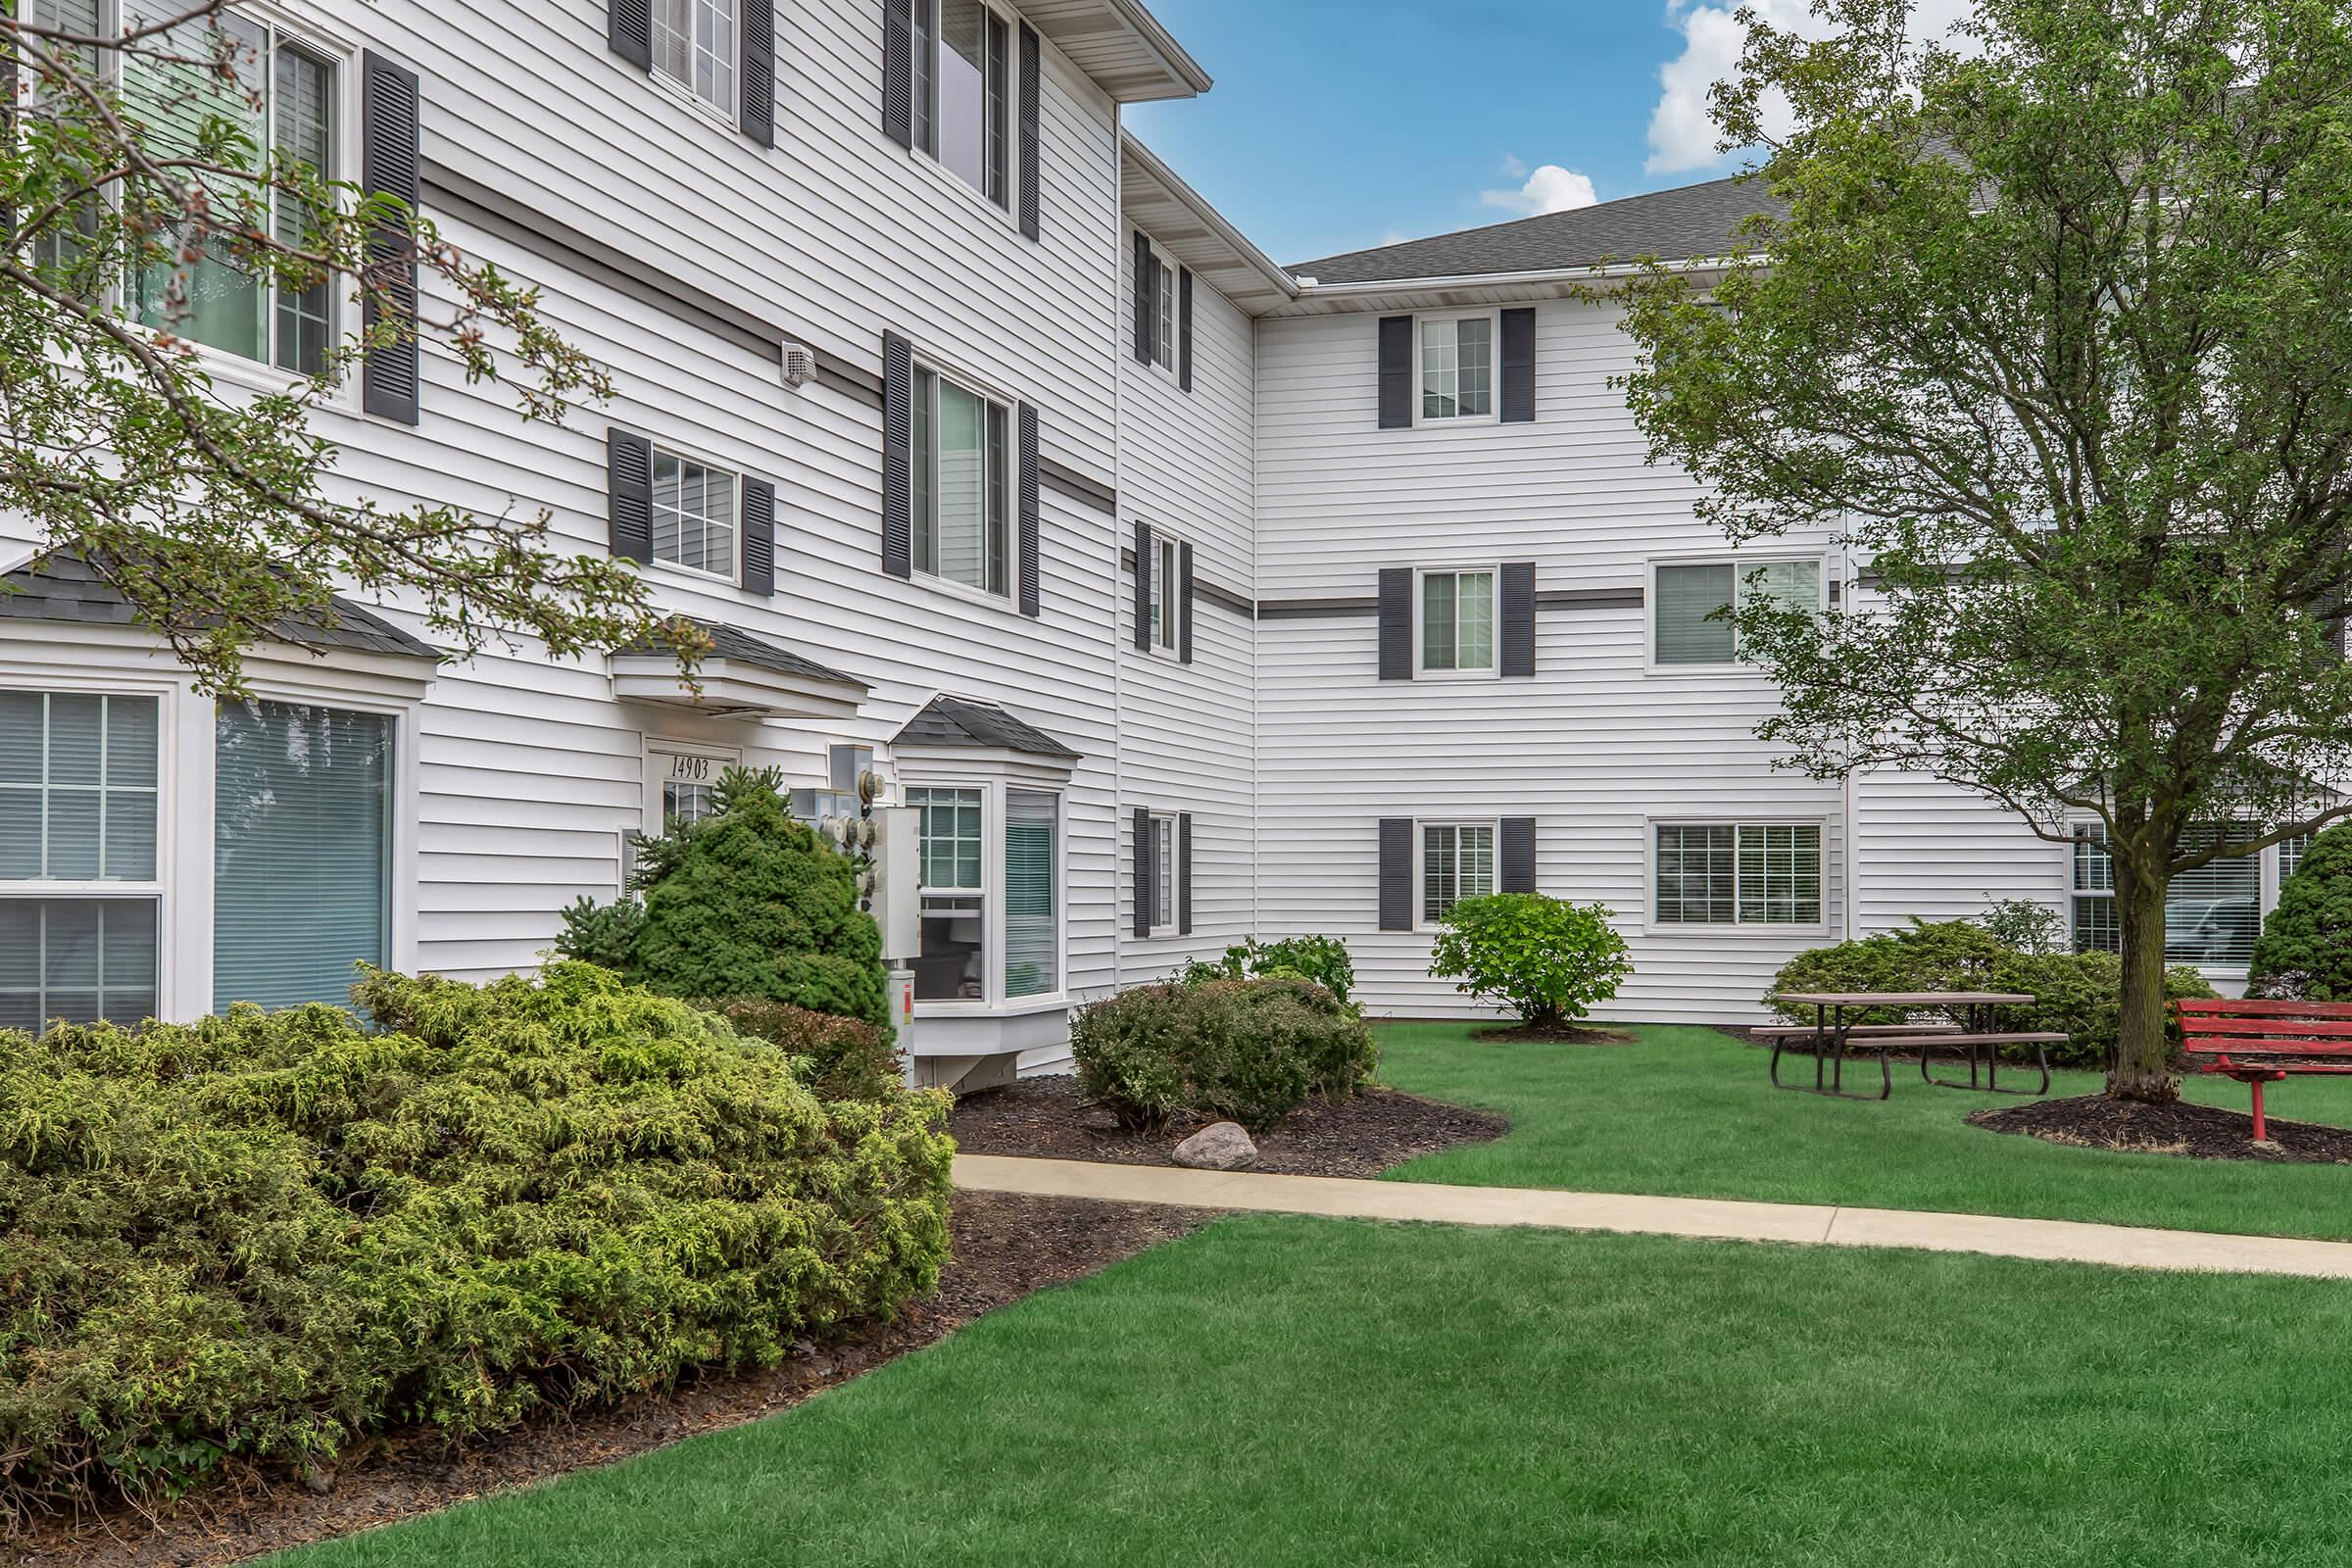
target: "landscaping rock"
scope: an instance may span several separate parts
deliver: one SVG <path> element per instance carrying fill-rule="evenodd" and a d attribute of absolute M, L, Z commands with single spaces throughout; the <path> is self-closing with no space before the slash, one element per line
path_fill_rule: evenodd
<path fill-rule="evenodd" d="M 1189 1137 L 1176 1147 L 1173 1157 L 1176 1164 L 1192 1168 L 1226 1171 L 1250 1168 L 1257 1162 L 1258 1150 L 1247 1132 L 1238 1124 L 1229 1121 L 1215 1123 Z"/>

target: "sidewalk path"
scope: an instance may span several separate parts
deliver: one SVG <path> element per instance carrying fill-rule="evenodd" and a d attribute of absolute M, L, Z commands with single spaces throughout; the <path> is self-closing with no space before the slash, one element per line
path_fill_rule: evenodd
<path fill-rule="evenodd" d="M 1195 1207 L 1471 1225 L 1520 1226 L 1831 1246 L 1926 1250 L 2159 1269 L 2352 1279 L 2352 1244 L 1962 1214 L 1345 1179 L 958 1154 L 953 1171 L 956 1185 L 970 1190 L 1147 1202 Z"/>

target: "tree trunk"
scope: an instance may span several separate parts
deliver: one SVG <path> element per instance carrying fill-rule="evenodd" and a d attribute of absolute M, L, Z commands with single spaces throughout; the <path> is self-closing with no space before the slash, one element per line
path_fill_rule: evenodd
<path fill-rule="evenodd" d="M 2120 924 L 2122 969 L 2120 1033 L 2116 1057 L 2109 1074 L 2108 1095 L 2117 1100 L 2168 1104 L 2178 1099 L 2179 1083 L 2168 1070 L 2166 969 L 2165 881 L 2133 869 L 2121 854 L 2115 858 L 2116 902 Z"/>

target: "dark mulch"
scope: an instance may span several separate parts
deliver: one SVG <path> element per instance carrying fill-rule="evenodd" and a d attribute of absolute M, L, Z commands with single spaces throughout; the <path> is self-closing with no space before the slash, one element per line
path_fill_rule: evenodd
<path fill-rule="evenodd" d="M 1523 1042 L 1528 1043 L 1601 1046 L 1626 1046 L 1640 1043 L 1636 1036 L 1616 1030 L 1582 1026 L 1569 1026 L 1562 1028 L 1539 1028 L 1525 1025 L 1489 1026 L 1473 1031 L 1472 1038 L 1480 1042 L 1502 1043 Z"/>
<path fill-rule="evenodd" d="M 1376 1087 L 1344 1102 L 1308 1103 L 1273 1130 L 1257 1138 L 1259 1171 L 1325 1176 L 1369 1177 L 1415 1157 L 1459 1145 L 1495 1140 L 1508 1131 L 1508 1120 L 1496 1113 L 1449 1105 Z M 1072 1076 L 1032 1078 L 958 1102 L 949 1125 L 962 1152 L 1139 1164 L 1171 1165 L 1175 1146 L 1209 1120 L 1189 1116 L 1157 1134 L 1126 1132 L 1081 1097 Z"/>
<path fill-rule="evenodd" d="M 2115 1151 L 2160 1153 L 2196 1158 L 2250 1160 L 2290 1163 L 2352 1163 L 2352 1130 L 2268 1118 L 2269 1144 L 2254 1144 L 2249 1113 L 2185 1102 L 2162 1105 L 2117 1102 L 2093 1096 L 2040 1102 L 1970 1113 L 1968 1123 L 1990 1131 L 2035 1137 L 2057 1144 Z"/>
<path fill-rule="evenodd" d="M 395 1437 L 347 1466 L 321 1495 L 296 1482 L 250 1477 L 182 1505 L 153 1523 L 127 1511 L 98 1519 L 46 1521 L 0 1544 L 0 1563 L 79 1568 L 214 1568 L 444 1508 L 470 1497 L 600 1465 L 789 1409 L 811 1395 L 946 1337 L 962 1324 L 1039 1290 L 1082 1277 L 1198 1228 L 1213 1216 L 1205 1210 L 958 1191 L 953 1201 L 953 1256 L 936 1297 L 906 1310 L 895 1324 L 864 1326 L 839 1341 L 810 1347 L 775 1370 L 701 1378 L 666 1395 L 648 1395 L 612 1408 L 541 1418 L 503 1438 L 453 1454 L 427 1436 Z"/>

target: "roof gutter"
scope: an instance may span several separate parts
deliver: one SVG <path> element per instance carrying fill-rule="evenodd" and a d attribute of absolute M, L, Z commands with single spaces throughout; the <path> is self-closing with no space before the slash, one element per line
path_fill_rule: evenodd
<path fill-rule="evenodd" d="M 1656 269 L 1677 272 L 1699 272 L 1722 270 L 1734 265 L 1739 258 L 1692 258 L 1649 264 L 1635 262 L 1606 264 L 1586 268 L 1560 269 L 1323 284 L 1307 276 L 1296 280 L 1298 298 L 1324 298 L 1488 287 L 1511 287 L 1630 276 Z"/>

